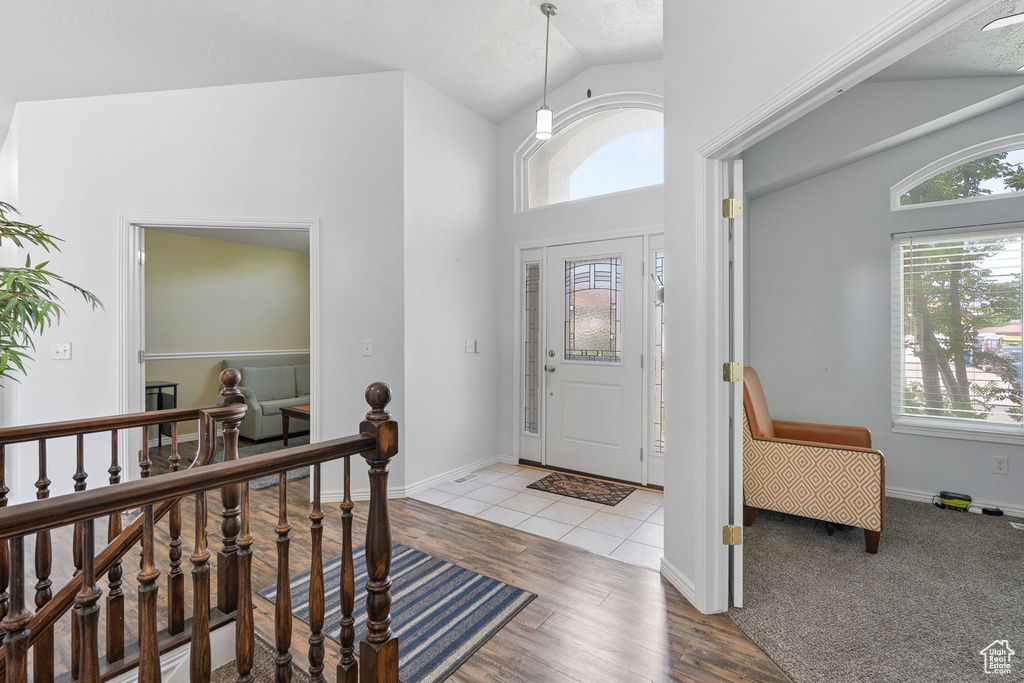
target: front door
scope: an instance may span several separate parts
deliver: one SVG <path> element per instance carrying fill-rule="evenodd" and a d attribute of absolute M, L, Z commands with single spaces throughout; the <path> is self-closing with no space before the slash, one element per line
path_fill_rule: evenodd
<path fill-rule="evenodd" d="M 545 297 L 547 345 L 542 358 L 546 375 L 546 461 L 548 465 L 633 482 L 641 482 L 644 439 L 643 422 L 643 373 L 641 369 L 643 346 L 644 238 L 636 237 L 549 248 L 547 252 Z"/>

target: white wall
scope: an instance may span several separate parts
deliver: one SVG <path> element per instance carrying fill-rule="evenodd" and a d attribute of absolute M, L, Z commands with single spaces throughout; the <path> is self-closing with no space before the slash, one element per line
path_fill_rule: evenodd
<path fill-rule="evenodd" d="M 20 139 L 19 128 L 19 116 L 16 111 L 0 152 L 0 200 L 18 208 L 18 178 L 18 144 Z M 3 380 L 0 389 L 0 425 L 15 424 L 17 419 L 17 399 L 18 383 L 11 380 Z M 0 248 L 0 264 L 7 266 L 23 265 L 19 250 L 11 244 L 2 244 Z"/>
<path fill-rule="evenodd" d="M 500 233 L 498 279 L 499 292 L 498 309 L 501 313 L 498 330 L 500 366 L 497 397 L 499 401 L 501 452 L 513 456 L 513 435 L 519 410 L 512 405 L 513 388 L 518 380 L 513 374 L 514 357 L 521 351 L 517 341 L 513 338 L 514 322 L 519 313 L 514 306 L 517 275 L 514 271 L 515 244 L 551 240 L 563 240 L 567 242 L 596 235 L 646 228 L 660 229 L 664 222 L 664 189 L 660 186 L 542 207 L 514 213 L 513 155 L 523 142 L 533 135 L 538 100 L 535 104 L 510 118 L 500 126 L 498 153 L 498 200 Z M 662 62 L 642 62 L 626 64 L 593 67 L 548 95 L 548 104 L 558 116 L 559 112 L 586 99 L 588 87 L 597 96 L 620 92 L 640 92 L 661 95 L 664 89 L 664 73 Z"/>
<path fill-rule="evenodd" d="M 240 217 L 313 218 L 320 219 L 320 334 L 323 401 L 319 408 L 324 439 L 354 433 L 366 409 L 362 389 L 373 380 L 387 380 L 394 390 L 393 412 L 400 421 L 404 416 L 402 231 L 403 227 L 403 74 L 391 73 L 19 104 L 20 208 L 29 222 L 40 223 L 68 241 L 63 254 L 53 258 L 53 269 L 99 294 L 107 311 L 93 313 L 79 300 L 68 298 L 68 315 L 59 327 L 38 339 L 41 350 L 58 340 L 73 342 L 73 361 L 51 361 L 41 352 L 19 392 L 19 422 L 23 424 L 118 413 L 118 404 L 118 213 Z M 54 449 L 50 464 L 54 491 L 69 490 L 71 451 Z M 195 303 L 199 306 L 244 308 L 254 293 L 225 291 L 220 299 Z M 105 470 L 105 448 L 97 443 L 88 469 L 95 476 Z M 338 488 L 338 468 L 326 468 L 324 488 Z M 360 356 L 361 339 L 374 339 L 374 356 Z M 392 470 L 397 481 L 403 481 L 404 461 L 398 457 Z M 31 465 L 19 476 L 23 487 L 36 478 Z M 365 467 L 356 465 L 354 487 L 360 487 Z"/>
<path fill-rule="evenodd" d="M 869 426 L 876 446 L 886 455 L 886 483 L 889 494 L 929 496 L 943 489 L 969 493 L 976 501 L 1024 508 L 1024 463 L 1020 446 L 893 433 L 890 429 L 891 336 L 890 237 L 892 233 L 1021 220 L 1024 210 L 1024 197 L 959 205 L 890 212 L 889 188 L 930 162 L 978 143 L 1021 132 L 1024 103 L 1017 103 L 758 199 L 749 205 L 751 362 L 761 375 L 774 418 Z M 1009 475 L 991 474 L 993 455 L 1010 458 Z M 773 165 L 769 158 L 758 156 L 761 175 L 769 178 Z"/>
<path fill-rule="evenodd" d="M 864 36 L 891 18 L 912 11 L 949 9 L 969 4 L 966 0 L 866 0 L 853 7 L 794 0 L 781 0 L 770 3 L 744 3 L 740 13 L 724 11 L 718 3 L 665 3 L 666 134 L 666 253 L 672 268 L 666 268 L 666 299 L 680 306 L 667 323 L 668 349 L 666 418 L 680 456 L 666 461 L 666 574 L 705 611 L 725 609 L 724 591 L 713 582 L 723 575 L 724 548 L 714 543 L 727 519 L 726 497 L 705 515 L 698 516 L 696 506 L 708 488 L 725 491 L 726 459 L 708 449 L 706 404 L 710 382 L 717 381 L 715 367 L 725 360 L 711 345 L 704 327 L 719 314 L 693 293 L 705 285 L 708 250 L 697 198 L 705 199 L 705 191 L 698 183 L 698 151 L 752 113 L 777 99 L 822 64 L 846 52 Z M 710 471 L 707 465 L 718 462 L 718 468 Z"/>
<path fill-rule="evenodd" d="M 497 246 L 497 126 L 449 99 L 413 76 L 404 75 L 404 130 L 405 226 L 404 230 L 405 296 L 405 437 L 406 484 L 410 486 L 498 454 L 499 420 L 494 395 L 498 380 Z M 479 353 L 466 354 L 465 339 L 479 339 Z"/>

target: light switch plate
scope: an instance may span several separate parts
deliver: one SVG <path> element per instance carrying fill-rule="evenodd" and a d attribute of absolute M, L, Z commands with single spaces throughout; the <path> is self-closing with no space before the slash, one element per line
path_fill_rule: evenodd
<path fill-rule="evenodd" d="M 465 339 L 465 353 L 476 353 L 476 339 Z"/>
<path fill-rule="evenodd" d="M 372 340 L 362 340 L 362 356 L 373 356 Z"/>
<path fill-rule="evenodd" d="M 54 343 L 52 347 L 51 359 L 58 360 L 71 360 L 71 343 Z"/>

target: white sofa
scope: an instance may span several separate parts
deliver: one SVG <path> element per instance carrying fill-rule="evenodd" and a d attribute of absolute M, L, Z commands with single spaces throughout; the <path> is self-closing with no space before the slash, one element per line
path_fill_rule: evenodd
<path fill-rule="evenodd" d="M 242 372 L 239 389 L 245 398 L 248 409 L 239 429 L 240 436 L 257 441 L 279 437 L 283 434 L 280 408 L 309 404 L 310 400 L 310 367 L 308 355 L 296 356 L 280 356 L 229 358 L 222 361 L 222 369 L 234 368 Z M 291 420 L 289 434 L 310 429 L 308 423 L 298 420 Z"/>

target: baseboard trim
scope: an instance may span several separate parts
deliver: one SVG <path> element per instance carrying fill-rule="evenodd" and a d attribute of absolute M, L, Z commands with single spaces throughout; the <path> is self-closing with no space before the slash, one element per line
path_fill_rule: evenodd
<path fill-rule="evenodd" d="M 919 502 L 931 503 L 934 497 L 938 492 L 928 492 L 902 488 L 886 486 L 886 495 L 897 498 Z M 997 507 L 1003 510 L 1004 515 L 1016 517 L 1024 517 L 1024 506 L 979 500 L 975 500 L 974 503 L 984 507 Z"/>
<path fill-rule="evenodd" d="M 500 463 L 515 465 L 519 461 L 512 456 L 502 454 L 498 454 L 447 471 L 407 486 L 389 486 L 388 495 L 389 499 L 405 498 L 432 487 L 442 482 L 454 480 L 478 470 Z M 342 502 L 344 498 L 343 491 L 322 491 L 321 498 L 323 502 Z M 353 489 L 351 495 L 352 501 L 364 501 L 369 500 L 369 488 Z"/>
<path fill-rule="evenodd" d="M 178 443 L 197 442 L 199 439 L 199 432 L 188 434 L 178 434 Z M 160 447 L 158 445 L 159 439 L 155 438 L 148 439 L 148 444 L 150 448 Z M 165 444 L 170 443 L 171 437 L 166 435 L 164 435 L 162 440 Z M 218 430 L 218 437 L 222 431 Z"/>
<path fill-rule="evenodd" d="M 696 606 L 696 592 L 694 583 L 686 577 L 673 565 L 663 556 L 661 560 L 661 565 L 660 574 L 674 587 L 694 606 Z"/>

